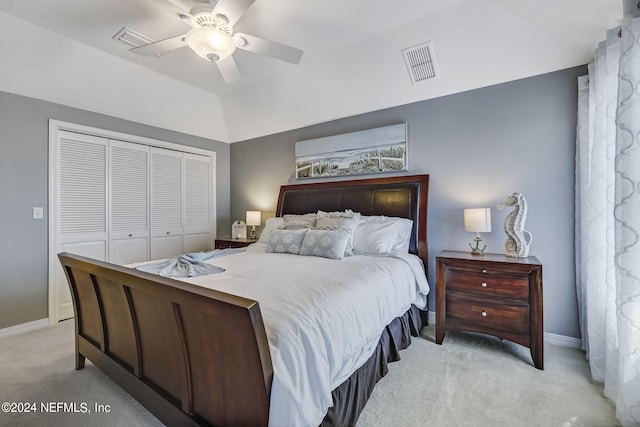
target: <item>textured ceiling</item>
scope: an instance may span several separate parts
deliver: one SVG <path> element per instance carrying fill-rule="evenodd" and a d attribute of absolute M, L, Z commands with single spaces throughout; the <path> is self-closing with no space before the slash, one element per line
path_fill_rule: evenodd
<path fill-rule="evenodd" d="M 124 59 L 213 93 L 220 95 L 285 72 L 295 71 L 296 66 L 237 49 L 234 57 L 242 74 L 242 79 L 238 84 L 230 86 L 224 83 L 215 67 L 186 48 L 175 51 L 161 58 L 144 58 L 129 52 L 128 47 L 111 38 L 125 26 L 153 40 L 158 40 L 182 34 L 191 28 L 177 16 L 185 11 L 176 4 L 189 4 L 197 0 L 55 0 L 1 0 L 0 10 Z M 327 0 L 321 1 L 279 0 L 257 0 L 235 26 L 236 30 L 300 48 L 305 52 L 302 61 L 321 61 L 324 56 L 386 33 L 392 33 L 410 23 L 474 0 L 404 0 L 397 2 L 374 0 Z M 585 40 L 594 41 L 601 37 L 604 28 L 621 15 L 621 0 L 576 1 L 572 0 L 544 1 L 493 0 L 489 2 L 510 12 L 515 19 L 522 19 L 559 36 L 557 43 L 572 48 Z M 492 22 L 490 18 L 485 23 L 487 30 L 510 24 L 503 22 Z M 454 32 L 458 23 L 454 21 L 448 24 Z M 521 38 L 522 34 L 507 34 L 508 37 Z"/>
<path fill-rule="evenodd" d="M 185 11 L 176 5 L 181 1 L 157 0 L 55 0 L 1 0 L 0 10 L 119 57 L 216 94 L 222 94 L 288 70 L 296 66 L 238 49 L 234 54 L 243 79 L 235 86 L 226 85 L 213 65 L 198 57 L 187 47 L 160 58 L 144 58 L 129 52 L 128 47 L 111 38 L 124 26 L 155 41 L 186 33 L 191 27 L 178 17 Z M 305 51 L 302 61 L 310 57 L 315 58 L 393 29 L 421 16 L 425 16 L 458 2 L 458 0 L 404 1 L 402 6 L 396 6 L 390 11 L 388 2 L 362 0 L 313 2 L 296 0 L 257 0 L 237 23 L 234 30 L 299 48 Z M 219 0 L 221 4 L 233 0 Z"/>
<path fill-rule="evenodd" d="M 183 34 L 191 28 L 178 17 L 185 10 L 177 5 L 199 1 L 193 0 L 0 0 L 0 49 L 4 63 L 0 70 L 0 90 L 12 92 L 222 141 L 235 142 L 336 119 L 541 74 L 588 63 L 598 42 L 604 39 L 607 30 L 620 24 L 623 0 L 403 0 L 394 2 L 378 0 L 256 0 L 235 26 L 235 30 L 296 47 L 305 51 L 300 64 L 294 65 L 241 50 L 233 53 L 242 77 L 238 84 L 225 85 L 216 67 L 185 47 L 161 57 L 140 57 L 112 37 L 124 26 L 155 41 Z M 432 41 L 439 77 L 412 85 L 402 58 L 401 49 Z M 237 0 L 220 0 L 220 6 Z"/>

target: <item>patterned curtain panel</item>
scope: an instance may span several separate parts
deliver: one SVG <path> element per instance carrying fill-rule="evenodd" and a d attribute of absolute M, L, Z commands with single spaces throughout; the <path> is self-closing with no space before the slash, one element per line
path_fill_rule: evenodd
<path fill-rule="evenodd" d="M 640 18 L 637 1 L 625 0 L 625 14 L 622 27 L 608 31 L 606 40 L 597 47 L 594 63 L 589 65 L 589 75 L 578 79 L 579 96 L 576 162 L 576 275 L 583 348 L 587 353 L 593 378 L 604 383 L 605 395 L 616 403 L 617 416 L 624 426 L 640 426 Z"/>

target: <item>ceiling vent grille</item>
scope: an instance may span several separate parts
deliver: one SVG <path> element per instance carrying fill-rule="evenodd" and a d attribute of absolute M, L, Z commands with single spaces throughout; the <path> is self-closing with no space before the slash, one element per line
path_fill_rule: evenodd
<path fill-rule="evenodd" d="M 133 48 L 148 44 L 154 41 L 126 27 L 124 27 L 112 37 L 115 40 L 127 45 L 132 48 Z"/>
<path fill-rule="evenodd" d="M 436 77 L 437 77 L 437 72 L 433 55 L 433 47 L 431 42 L 428 42 L 402 50 L 406 66 L 413 84 Z"/>

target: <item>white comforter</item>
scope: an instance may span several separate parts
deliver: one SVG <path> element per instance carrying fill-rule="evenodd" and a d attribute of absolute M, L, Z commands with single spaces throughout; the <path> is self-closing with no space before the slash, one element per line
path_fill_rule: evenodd
<path fill-rule="evenodd" d="M 374 351 L 384 327 L 414 304 L 421 308 L 426 307 L 426 295 L 429 291 L 421 261 L 413 255 L 399 254 L 392 257 L 376 257 L 357 255 L 338 260 L 286 254 L 265 253 L 265 244 L 252 244 L 246 252 L 210 260 L 211 263 L 226 269 L 224 273 L 183 279 L 188 282 L 257 300 L 260 304 L 270 348 L 274 372 L 271 396 L 269 424 L 273 426 L 318 426 L 332 404 L 331 391 L 338 386 L 366 361 Z"/>

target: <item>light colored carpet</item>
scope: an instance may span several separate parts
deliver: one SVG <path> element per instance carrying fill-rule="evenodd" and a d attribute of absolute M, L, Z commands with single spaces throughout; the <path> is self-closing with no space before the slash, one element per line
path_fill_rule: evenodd
<path fill-rule="evenodd" d="M 603 397 L 602 386 L 589 380 L 587 364 L 581 351 L 550 345 L 546 345 L 545 370 L 539 371 L 531 366 L 528 350 L 514 344 L 475 334 L 448 334 L 442 346 L 433 343 L 433 325 L 423 329 L 422 337 L 413 339 L 413 344 L 401 353 L 402 361 L 390 364 L 390 372 L 377 386 L 358 423 L 358 427 L 386 426 L 586 426 L 593 427 L 618 426 L 613 405 Z M 57 325 L 13 336 L 0 338 L 0 402 L 36 403 L 36 413 L 0 413 L 0 426 L 158 426 L 162 424 L 88 361 L 85 370 L 74 371 L 73 321 L 65 321 Z M 74 405 L 83 412 L 83 402 L 90 413 L 41 413 L 41 403 L 54 405 L 58 402 Z M 94 404 L 109 405 L 110 413 L 96 413 Z"/>
<path fill-rule="evenodd" d="M 377 385 L 358 422 L 358 427 L 375 426 L 428 426 L 557 427 L 607 427 L 620 425 L 616 419 L 614 405 L 604 397 L 602 385 L 591 381 L 588 365 L 583 351 L 554 345 L 545 345 L 545 371 L 533 367 L 528 349 L 513 343 L 484 335 L 467 333 L 448 333 L 441 346 L 434 343 L 435 328 L 431 325 L 422 331 L 422 339 L 413 339 L 412 345 L 401 353 L 402 361 L 389 365 L 390 372 Z"/>

